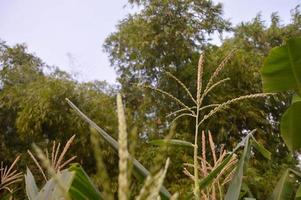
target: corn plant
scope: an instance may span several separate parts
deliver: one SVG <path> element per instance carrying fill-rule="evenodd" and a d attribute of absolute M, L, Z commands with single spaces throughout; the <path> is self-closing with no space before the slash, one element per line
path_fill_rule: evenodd
<path fill-rule="evenodd" d="M 127 144 L 125 140 L 125 133 L 126 127 L 124 119 L 124 114 L 121 98 L 118 94 L 117 99 L 118 99 L 117 104 L 118 111 L 119 127 L 119 140 L 117 141 L 107 133 L 94 122 L 74 105 L 70 100 L 66 99 L 68 103 L 79 116 L 89 124 L 91 128 L 95 130 L 99 134 L 97 135 L 101 137 L 108 143 L 110 147 L 114 149 L 117 154 L 118 152 L 119 158 L 122 158 L 123 162 L 128 162 L 132 163 L 133 169 L 133 175 L 141 182 L 145 182 L 145 184 L 149 184 L 149 179 L 154 182 L 154 177 L 162 177 L 158 175 L 152 176 L 146 168 L 138 161 L 129 154 L 127 148 Z M 155 187 L 159 190 L 160 198 L 165 199 L 176 198 L 176 194 L 172 196 L 168 191 L 162 184 L 158 184 L 159 187 Z M 124 191 L 127 191 L 128 186 L 126 182 L 128 181 L 119 179 L 123 188 L 117 189 L 124 194 Z M 98 166 L 103 170 L 103 163 L 101 163 L 101 158 L 97 158 L 101 155 L 96 155 L 98 162 Z M 119 167 L 123 166 L 119 171 L 125 173 L 125 163 L 121 163 L 121 159 Z M 108 176 L 102 173 L 102 177 L 108 177 Z M 125 177 L 125 174 L 121 174 L 120 176 Z M 164 174 L 161 170 L 158 173 Z M 103 186 L 104 188 L 109 186 Z M 129 172 L 126 176 L 128 177 Z M 106 192 L 109 193 L 108 189 Z M 128 198 L 127 196 L 123 198 Z"/>
<path fill-rule="evenodd" d="M 106 199 L 113 199 L 113 194 L 110 194 L 106 181 L 109 181 L 102 159 L 96 154 L 97 167 L 98 171 L 102 170 L 102 173 L 97 173 L 103 178 L 103 185 L 105 189 L 102 193 L 97 189 L 83 169 L 77 164 L 72 164 L 68 169 L 62 169 L 75 159 L 75 155 L 64 162 L 64 157 L 72 142 L 75 136 L 72 136 L 67 142 L 61 153 L 60 150 L 60 143 L 53 142 L 51 156 L 49 156 L 48 150 L 43 151 L 35 145 L 33 145 L 36 155 L 28 151 L 29 154 L 45 179 L 46 183 L 40 191 L 30 170 L 28 168 L 25 178 L 27 196 L 29 200 L 50 199 L 48 200 L 63 199 L 89 199 L 93 200 Z M 169 164 L 169 159 L 166 160 L 165 167 L 153 175 L 149 174 L 147 170 L 136 160 L 131 157 L 128 152 L 127 141 L 127 130 L 125 120 L 125 116 L 121 96 L 117 94 L 117 109 L 119 125 L 118 143 L 110 137 L 112 144 L 116 145 L 119 158 L 118 196 L 118 199 L 129 200 L 129 176 L 128 161 L 133 162 L 134 174 L 144 178 L 144 184 L 139 193 L 135 199 L 142 200 L 165 199 L 177 199 L 177 193 L 171 196 L 166 189 L 162 186 Z M 93 145 L 95 154 L 100 151 L 98 144 L 94 141 Z M 97 129 L 91 128 L 92 132 L 91 138 L 94 139 L 100 139 L 95 136 Z M 76 111 L 82 114 L 75 105 L 68 101 Z M 96 128 L 100 129 L 96 124 Z"/>
<path fill-rule="evenodd" d="M 172 123 L 182 117 L 191 117 L 195 119 L 194 142 L 189 144 L 188 146 L 192 146 L 194 150 L 194 160 L 193 164 L 194 168 L 193 176 L 194 184 L 194 188 L 193 190 L 195 199 L 200 199 L 200 185 L 199 164 L 198 160 L 199 154 L 199 149 L 198 145 L 199 133 L 202 126 L 204 122 L 218 112 L 226 108 L 232 104 L 247 99 L 266 97 L 270 93 L 260 93 L 241 96 L 218 104 L 203 105 L 203 101 L 206 97 L 213 89 L 231 79 L 227 78 L 217 81 L 215 80 L 224 68 L 226 64 L 229 60 L 234 52 L 234 50 L 228 54 L 216 69 L 211 76 L 207 84 L 203 84 L 204 58 L 203 54 L 200 56 L 197 68 L 197 82 L 196 97 L 194 97 L 186 86 L 186 85 L 173 75 L 167 71 L 167 75 L 174 79 L 184 90 L 194 103 L 194 105 L 192 106 L 187 105 L 177 98 L 171 94 L 167 92 L 157 88 L 150 86 L 145 86 L 159 92 L 169 97 L 181 106 L 182 108 L 171 113 L 167 116 L 176 116 L 171 123 Z M 168 143 L 176 143 L 186 145 L 190 142 L 184 141 L 172 140 Z M 206 114 L 202 115 L 201 111 L 205 111 L 208 110 Z"/>
<path fill-rule="evenodd" d="M 214 143 L 211 132 L 208 132 L 208 136 L 209 150 L 213 159 L 212 158 L 211 163 L 207 157 L 206 152 L 208 152 L 206 147 L 206 135 L 204 131 L 202 131 L 202 138 L 201 142 L 202 150 L 202 155 L 198 157 L 200 163 L 199 168 L 200 177 L 204 178 L 218 166 L 223 162 L 228 153 L 224 148 L 224 146 L 221 147 L 220 152 L 217 152 L 215 143 Z M 231 158 L 229 162 L 225 165 L 223 169 L 210 185 L 205 189 L 201 193 L 201 197 L 199 198 L 206 200 L 210 200 L 223 199 L 223 193 L 225 185 L 232 179 L 235 170 L 235 166 L 237 162 L 237 157 L 235 153 Z M 186 163 L 184 165 L 184 173 L 194 181 L 194 177 L 188 169 L 194 167 L 192 164 Z"/>

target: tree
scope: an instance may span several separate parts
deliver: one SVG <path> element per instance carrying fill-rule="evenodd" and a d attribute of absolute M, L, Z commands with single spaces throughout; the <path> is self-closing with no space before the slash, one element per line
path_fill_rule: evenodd
<path fill-rule="evenodd" d="M 68 138 L 75 134 L 76 138 L 74 146 L 69 153 L 78 156 L 77 161 L 81 163 L 86 169 L 88 173 L 93 174 L 95 171 L 95 163 L 92 148 L 90 144 L 90 134 L 88 125 L 81 120 L 66 102 L 65 98 L 69 98 L 80 108 L 86 112 L 89 117 L 111 134 L 115 135 L 117 128 L 117 121 L 115 111 L 115 89 L 105 82 L 98 81 L 85 83 L 79 83 L 72 79 L 70 75 L 56 68 L 50 67 L 45 64 L 38 58 L 32 54 L 28 53 L 25 45 L 18 45 L 11 47 L 2 42 L 0 48 L 0 142 L 1 150 L 0 155 L 1 161 L 8 162 L 18 155 L 22 154 L 22 161 L 18 167 L 25 169 L 26 165 L 33 164 L 26 152 L 31 146 L 33 142 L 44 148 L 52 145 L 52 141 L 56 140 L 62 143 L 66 142 Z M 113 165 L 117 158 L 112 156 L 113 152 L 106 148 L 104 152 L 106 163 Z"/>

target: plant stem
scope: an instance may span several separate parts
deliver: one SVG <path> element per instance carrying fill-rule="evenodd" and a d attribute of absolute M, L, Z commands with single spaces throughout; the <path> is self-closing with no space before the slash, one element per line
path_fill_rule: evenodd
<path fill-rule="evenodd" d="M 198 137 L 198 126 L 199 110 L 199 106 L 197 105 L 196 119 L 195 126 L 195 131 L 194 148 L 194 191 L 195 199 L 199 199 L 199 185 L 198 168 L 198 162 L 197 158 L 198 154 L 198 143 L 197 145 Z"/>
<path fill-rule="evenodd" d="M 198 133 L 199 121 L 199 117 L 201 102 L 202 81 L 203 71 L 203 55 L 201 54 L 198 65 L 197 76 L 197 87 L 196 104 L 195 127 L 195 131 L 194 150 L 194 191 L 195 199 L 198 200 L 199 198 L 200 191 L 199 186 L 198 164 L 198 159 L 197 161 L 198 155 L 198 143 L 197 145 L 198 139 Z"/>

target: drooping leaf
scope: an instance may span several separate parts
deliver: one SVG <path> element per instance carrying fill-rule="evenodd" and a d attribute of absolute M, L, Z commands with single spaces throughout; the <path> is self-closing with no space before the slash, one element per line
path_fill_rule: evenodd
<path fill-rule="evenodd" d="M 271 152 L 269 151 L 261 144 L 253 137 L 252 136 L 251 144 L 254 148 L 262 154 L 262 157 L 263 155 L 266 159 L 271 160 Z"/>
<path fill-rule="evenodd" d="M 79 164 L 73 164 L 67 169 L 75 174 L 73 178 L 71 186 L 68 192 L 69 192 L 71 198 L 73 199 L 84 200 L 89 199 L 93 200 L 100 199 L 98 200 L 104 199 L 96 188 L 91 181 L 89 177 Z"/>
<path fill-rule="evenodd" d="M 292 198 L 293 194 L 293 186 L 291 182 L 289 180 L 290 169 L 287 169 L 282 176 L 278 182 L 274 190 L 270 199 L 273 200 L 287 200 Z"/>
<path fill-rule="evenodd" d="M 25 175 L 25 187 L 27 196 L 29 200 L 33 200 L 35 199 L 37 195 L 39 190 L 37 186 L 34 178 L 30 170 L 29 169 L 28 167 L 27 170 L 27 171 Z"/>
<path fill-rule="evenodd" d="M 107 133 L 94 122 L 89 118 L 82 112 L 68 99 L 66 99 L 66 100 L 73 110 L 85 121 L 101 135 L 110 146 L 114 149 L 116 153 L 118 153 L 118 149 L 119 147 L 118 142 Z M 133 173 L 136 178 L 141 181 L 145 181 L 143 180 L 149 175 L 149 171 L 138 161 L 132 157 L 130 156 L 129 155 L 129 159 L 132 159 L 133 167 Z M 163 186 L 160 189 L 160 194 L 162 199 L 169 199 L 171 195 L 170 194 L 167 189 Z"/>
<path fill-rule="evenodd" d="M 243 175 L 246 163 L 249 158 L 250 154 L 250 146 L 249 139 L 250 135 L 248 135 L 245 140 L 244 143 L 245 146 L 244 147 L 243 154 L 242 154 L 235 172 L 233 177 L 231 181 L 230 182 L 227 192 L 225 196 L 225 200 L 238 200 L 239 198 L 241 188 L 242 184 Z"/>
<path fill-rule="evenodd" d="M 266 59 L 263 68 L 262 67 L 261 72 L 263 83 L 263 87 L 265 91 L 270 92 L 276 92 L 285 91 L 293 89 L 300 93 L 301 89 L 301 38 L 294 38 L 289 40 L 286 44 L 280 47 L 273 48 L 270 52 L 269 56 Z"/>
<path fill-rule="evenodd" d="M 301 101 L 295 101 L 286 111 L 283 115 L 281 119 L 281 134 L 284 141 L 290 150 L 295 150 L 300 148 L 301 146 L 301 132 L 300 134 L 301 126 Z"/>
<path fill-rule="evenodd" d="M 167 140 L 163 139 L 159 139 L 157 140 L 153 140 L 149 142 L 150 144 L 157 145 L 172 145 L 184 147 L 192 147 L 192 149 L 194 145 L 190 142 L 185 141 L 183 140 L 173 139 Z"/>

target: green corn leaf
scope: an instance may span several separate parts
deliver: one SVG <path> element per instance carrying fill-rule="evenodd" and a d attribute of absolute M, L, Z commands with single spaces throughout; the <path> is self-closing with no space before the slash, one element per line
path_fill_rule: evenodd
<path fill-rule="evenodd" d="M 284 141 L 288 147 L 291 151 L 298 149 L 301 147 L 301 136 L 300 132 L 301 128 L 301 101 L 294 101 L 294 102 L 286 111 L 283 115 L 281 119 L 280 130 L 281 128 L 281 134 Z"/>
<path fill-rule="evenodd" d="M 268 56 L 265 61 L 264 65 L 261 70 L 261 72 L 263 83 L 263 87 L 266 92 L 277 92 L 290 90 L 292 89 L 296 91 L 301 95 L 301 38 L 295 38 L 288 40 L 287 44 L 280 47 L 273 48 Z"/>
<path fill-rule="evenodd" d="M 287 169 L 282 176 L 278 182 L 274 190 L 270 199 L 273 200 L 285 200 L 292 199 L 293 195 L 293 186 L 291 182 L 289 180 L 290 169 Z"/>
<path fill-rule="evenodd" d="M 200 180 L 199 185 L 201 190 L 207 187 L 220 173 L 229 162 L 231 159 L 234 153 L 230 153 L 232 154 L 227 155 L 225 159 L 224 159 L 222 163 L 221 163 L 205 177 L 204 178 Z"/>
<path fill-rule="evenodd" d="M 200 181 L 199 185 L 201 190 L 205 188 L 213 181 L 229 162 L 234 154 L 246 141 L 256 130 L 257 129 L 253 129 L 245 138 L 243 138 L 241 142 L 237 144 L 233 151 L 225 157 L 223 161 L 213 170 L 205 177 L 202 179 Z"/>
<path fill-rule="evenodd" d="M 243 175 L 245 166 L 249 158 L 250 154 L 250 147 L 249 138 L 251 134 L 249 134 L 246 138 L 244 142 L 244 149 L 235 172 L 233 177 L 231 181 L 230 182 L 227 192 L 225 196 L 225 200 L 238 200 L 239 198 L 241 188 L 242 184 Z"/>
<path fill-rule="evenodd" d="M 94 122 L 89 118 L 82 112 L 68 99 L 66 99 L 66 100 L 73 110 L 85 121 L 101 135 L 105 140 L 115 151 L 118 155 L 118 149 L 119 147 L 118 142 L 107 133 Z M 135 177 L 139 180 L 143 182 L 148 175 L 149 175 L 149 171 L 139 162 L 135 159 L 130 156 L 129 155 L 129 159 L 132 159 L 133 167 L 133 173 Z M 160 194 L 162 199 L 169 199 L 171 195 L 170 194 L 167 189 L 163 186 L 160 189 Z"/>
<path fill-rule="evenodd" d="M 265 157 L 266 159 L 271 160 L 271 152 L 269 151 L 261 144 L 252 136 L 251 145 Z"/>
<path fill-rule="evenodd" d="M 70 195 L 71 199 L 82 200 L 90 199 L 91 200 L 100 200 L 104 199 L 96 188 L 91 181 L 89 177 L 79 164 L 72 164 L 68 169 L 71 173 L 75 173 L 74 174 L 71 185 L 68 191 Z"/>
<path fill-rule="evenodd" d="M 298 189 L 295 196 L 295 200 L 301 200 L 301 185 L 299 185 Z"/>
<path fill-rule="evenodd" d="M 184 141 L 185 140 L 172 139 L 168 140 L 164 139 L 160 139 L 156 140 L 153 140 L 149 142 L 150 144 L 157 145 L 171 145 L 185 147 L 192 147 L 193 149 L 194 145 L 190 142 Z"/>

